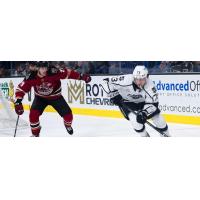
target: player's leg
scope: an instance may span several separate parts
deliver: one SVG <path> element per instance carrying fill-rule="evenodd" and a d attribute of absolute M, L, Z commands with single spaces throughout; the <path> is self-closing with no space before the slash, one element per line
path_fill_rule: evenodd
<path fill-rule="evenodd" d="M 158 107 L 158 104 L 145 104 L 143 110 L 146 114 L 147 115 L 147 119 L 152 119 L 153 123 L 156 125 L 157 129 L 158 129 L 164 133 L 165 135 L 170 136 L 167 123 L 166 122 L 163 116 L 162 116 Z M 161 136 L 163 136 L 162 134 Z"/>
<path fill-rule="evenodd" d="M 42 114 L 47 105 L 46 101 L 45 100 L 41 98 L 36 96 L 31 107 L 29 117 L 30 123 L 32 134 L 33 136 L 38 137 L 39 137 L 41 129 L 39 118 Z"/>
<path fill-rule="evenodd" d="M 123 107 L 125 106 L 120 107 L 120 109 L 125 118 L 130 121 L 131 124 L 136 133 L 137 133 L 142 137 L 150 137 L 145 128 L 145 125 L 141 123 L 138 122 L 135 114 L 130 111 L 130 110 L 132 110 L 134 111 L 139 110 L 143 107 L 144 104 L 142 103 L 138 104 L 132 103 L 125 103 L 126 107 Z M 129 110 L 128 108 L 129 108 L 131 109 Z"/>
<path fill-rule="evenodd" d="M 53 108 L 57 111 L 62 118 L 63 118 L 65 127 L 68 133 L 71 135 L 73 134 L 73 130 L 72 126 L 73 116 L 71 108 L 69 106 L 63 97 L 62 95 L 60 98 L 55 100 L 51 100 L 50 104 L 51 104 Z"/>
<path fill-rule="evenodd" d="M 136 115 L 132 113 L 131 113 L 127 116 L 129 116 L 129 119 L 136 133 L 137 133 L 142 137 L 150 137 L 150 136 L 147 131 L 146 132 L 145 125 L 143 124 L 138 122 L 137 119 Z"/>
<path fill-rule="evenodd" d="M 163 132 L 163 133 L 169 137 L 170 137 L 169 130 L 168 131 L 168 126 L 163 116 L 159 113 L 160 114 L 158 114 L 151 118 L 154 124 L 156 125 L 157 129 L 158 129 Z M 165 135 L 160 135 L 163 136 Z"/>

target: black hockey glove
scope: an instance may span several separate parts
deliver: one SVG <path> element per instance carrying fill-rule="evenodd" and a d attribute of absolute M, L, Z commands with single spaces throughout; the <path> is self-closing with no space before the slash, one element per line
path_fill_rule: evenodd
<path fill-rule="evenodd" d="M 120 106 L 122 103 L 123 98 L 122 97 L 119 93 L 117 96 L 113 97 L 110 99 L 113 104 Z"/>
<path fill-rule="evenodd" d="M 147 120 L 147 116 L 145 112 L 146 111 L 139 111 L 137 114 L 136 119 L 138 123 L 145 124 Z"/>

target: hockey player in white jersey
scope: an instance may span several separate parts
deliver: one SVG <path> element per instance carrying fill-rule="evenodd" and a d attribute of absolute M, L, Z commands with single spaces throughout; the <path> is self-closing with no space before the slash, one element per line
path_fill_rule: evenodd
<path fill-rule="evenodd" d="M 118 106 L 126 119 L 130 121 L 134 129 L 140 136 L 144 137 L 148 137 L 150 136 L 147 132 L 145 128 L 145 124 L 148 119 L 152 119 L 153 122 L 158 130 L 162 133 L 161 136 L 170 136 L 169 134 L 168 127 L 164 118 L 160 113 L 158 106 L 159 102 L 158 101 L 158 95 L 154 84 L 149 78 L 148 71 L 145 66 L 136 66 L 134 70 L 132 75 L 122 76 L 115 77 L 110 80 L 108 79 L 104 80 L 106 81 L 105 85 L 108 95 L 113 103 Z M 133 112 L 136 111 L 136 114 Z"/>

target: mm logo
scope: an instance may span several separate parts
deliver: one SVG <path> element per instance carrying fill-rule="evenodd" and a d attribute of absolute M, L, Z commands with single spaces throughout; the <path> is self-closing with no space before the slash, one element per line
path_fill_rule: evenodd
<path fill-rule="evenodd" d="M 73 81 L 69 81 L 68 86 L 68 101 L 69 103 L 73 103 L 74 100 L 77 101 L 79 100 L 80 102 L 80 104 L 84 104 L 85 102 L 85 96 L 84 83 L 80 81 L 74 81 L 74 83 L 71 82 Z"/>

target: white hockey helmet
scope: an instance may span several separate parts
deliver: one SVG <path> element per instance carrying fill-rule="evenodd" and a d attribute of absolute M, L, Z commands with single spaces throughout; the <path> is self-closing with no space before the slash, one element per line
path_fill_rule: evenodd
<path fill-rule="evenodd" d="M 134 70 L 133 73 L 133 79 L 143 79 L 148 77 L 148 72 L 147 68 L 143 65 L 137 65 Z"/>

